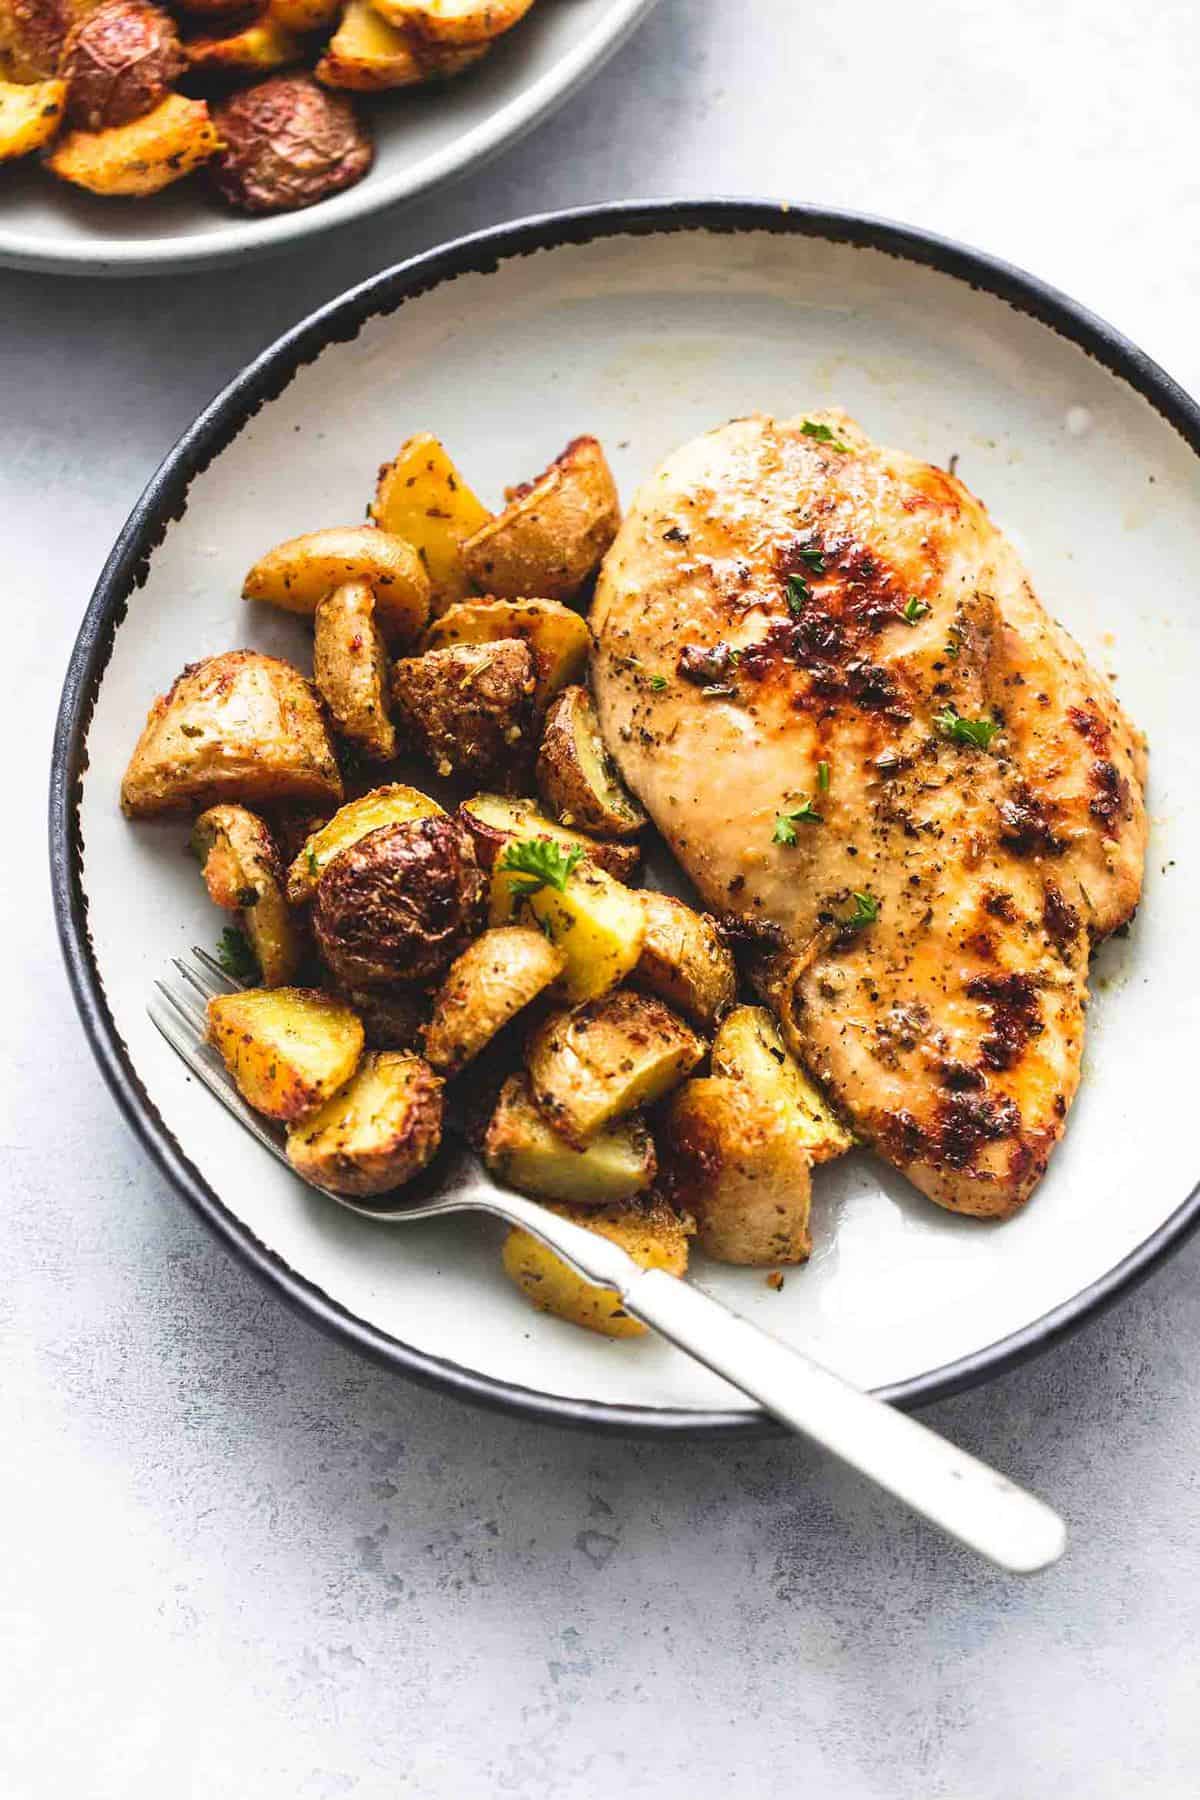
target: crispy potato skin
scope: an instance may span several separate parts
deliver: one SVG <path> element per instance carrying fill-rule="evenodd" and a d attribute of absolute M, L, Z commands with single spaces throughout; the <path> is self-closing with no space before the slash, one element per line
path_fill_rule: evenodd
<path fill-rule="evenodd" d="M 44 147 L 51 142 L 60 129 L 65 111 L 67 89 L 63 80 L 50 79 L 26 84 L 0 81 L 0 162 L 14 160 Z"/>
<path fill-rule="evenodd" d="M 317 78 L 326 86 L 364 92 L 386 91 L 451 78 L 478 62 L 491 47 L 486 43 L 460 46 L 440 45 L 393 26 L 369 0 L 349 0 L 337 29 L 316 69 Z"/>
<path fill-rule="evenodd" d="M 585 1146 L 604 1125 L 642 1106 L 653 1104 L 687 1076 L 704 1055 L 705 1043 L 670 1008 L 654 997 L 621 989 L 577 1010 L 552 1013 L 531 1035 L 526 1058 L 534 1100 L 553 1127 L 577 1148 Z"/>
<path fill-rule="evenodd" d="M 601 739 L 594 706 L 586 688 L 576 684 L 563 689 L 551 702 L 545 718 L 536 766 L 537 789 L 546 805 L 564 824 L 609 837 L 634 836 L 647 823 L 646 815 L 622 786 Z"/>
<path fill-rule="evenodd" d="M 428 999 L 421 990 L 393 984 L 382 988 L 349 988 L 344 996 L 362 1020 L 367 1048 L 374 1050 L 420 1050 L 422 1043 L 422 1029 L 428 1010 Z"/>
<path fill-rule="evenodd" d="M 68 84 L 68 116 L 71 124 L 90 132 L 123 125 L 149 112 L 161 102 L 187 64 L 174 21 L 166 12 L 141 0 L 103 0 L 99 6 L 75 20 L 66 38 L 59 71 Z"/>
<path fill-rule="evenodd" d="M 57 77 L 62 49 L 73 18 L 72 0 L 0 0 L 0 69 L 17 84 L 39 82 Z"/>
<path fill-rule="evenodd" d="M 501 1252 L 505 1271 L 535 1307 L 571 1323 L 616 1339 L 643 1335 L 647 1327 L 624 1311 L 618 1293 L 588 1283 L 549 1249 L 520 1228 L 512 1228 Z M 644 1269 L 659 1269 L 680 1279 L 686 1273 L 691 1225 L 663 1202 L 648 1199 L 645 1203 L 611 1207 L 602 1211 L 549 1203 L 549 1210 L 599 1233 L 619 1245 Z"/>
<path fill-rule="evenodd" d="M 640 1114 L 629 1116 L 598 1132 L 583 1150 L 572 1145 L 551 1127 L 535 1104 L 526 1074 L 511 1075 L 503 1084 L 483 1140 L 484 1163 L 499 1180 L 531 1196 L 579 1206 L 603 1206 L 624 1203 L 651 1188 L 658 1164 L 653 1140 Z"/>
<path fill-rule="evenodd" d="M 812 1163 L 823 1163 L 847 1152 L 856 1142 L 786 1047 L 776 1020 L 765 1007 L 741 1006 L 728 1013 L 712 1043 L 712 1073 L 737 1079 L 789 1111 L 792 1132 Z"/>
<path fill-rule="evenodd" d="M 229 205 L 256 214 L 305 208 L 361 181 L 372 165 L 375 150 L 368 129 L 346 100 L 328 93 L 307 75 L 279 75 L 233 96 L 215 108 L 215 119 L 223 145 L 211 171 L 214 188 Z"/>
<path fill-rule="evenodd" d="M 489 929 L 456 958 L 434 1000 L 432 1016 L 424 1032 L 425 1055 L 433 1067 L 446 1074 L 456 1073 L 476 1058 L 491 1040 L 562 973 L 565 958 L 540 931 L 520 925 Z"/>
<path fill-rule="evenodd" d="M 811 1165 L 787 1112 L 743 1083 L 722 1076 L 690 1080 L 671 1097 L 666 1116 L 664 1150 L 672 1196 L 695 1214 L 700 1246 L 718 1261 L 755 1266 L 804 1262 L 810 1254 L 809 1215 L 811 1196 Z"/>
<path fill-rule="evenodd" d="M 489 644 L 459 644 L 397 661 L 392 674 L 392 693 L 409 741 L 445 777 L 456 774 L 506 787 L 518 786 L 533 757 L 533 723 L 534 663 L 528 644 L 513 638 Z"/>
<path fill-rule="evenodd" d="M 102 196 L 136 198 L 156 193 L 187 175 L 213 156 L 221 140 L 205 103 L 171 91 L 152 110 L 127 123 L 96 132 L 70 131 L 60 139 L 46 159 L 46 166 L 61 179 Z"/>
<path fill-rule="evenodd" d="M 536 681 L 534 711 L 541 717 L 553 695 L 566 685 L 582 678 L 590 644 L 586 625 L 579 615 L 555 601 L 536 599 L 498 600 L 490 598 L 464 601 L 451 606 L 428 628 L 421 649 L 434 650 L 453 644 L 491 644 L 499 640 L 520 639 L 528 643 L 534 659 Z"/>
<path fill-rule="evenodd" d="M 472 797 L 459 807 L 457 815 L 471 834 L 481 866 L 489 871 L 506 845 L 518 838 L 545 836 L 569 846 L 579 846 L 593 865 L 623 882 L 633 880 L 639 867 L 641 852 L 638 845 L 597 841 L 545 818 L 531 800 L 484 793 Z"/>
<path fill-rule="evenodd" d="M 167 694 L 156 698 L 123 778 L 121 806 L 130 818 L 150 817 L 204 807 L 225 799 L 248 804 L 299 801 L 317 805 L 342 798 L 341 778 L 321 712 L 310 684 L 287 662 L 251 651 L 234 651 L 186 667 Z"/>
<path fill-rule="evenodd" d="M 428 578 L 414 550 L 401 539 L 366 525 L 326 528 L 279 543 L 253 566 L 245 578 L 242 591 L 244 599 L 261 601 L 312 618 L 321 600 L 336 587 L 353 582 L 366 583 L 376 599 L 376 621 L 390 651 L 402 650 L 412 644 L 428 619 L 430 587 Z"/>
<path fill-rule="evenodd" d="M 232 33 L 210 37 L 188 38 L 185 47 L 187 63 L 193 70 L 264 74 L 296 64 L 304 59 L 305 47 L 296 34 L 268 13 Z"/>
<path fill-rule="evenodd" d="M 437 46 L 464 46 L 484 44 L 514 27 L 530 9 L 534 0 L 379 0 L 379 10 L 390 22 Z"/>
<path fill-rule="evenodd" d="M 396 755 L 396 733 L 389 714 L 389 665 L 385 644 L 376 622 L 376 601 L 369 585 L 357 581 L 337 588 L 318 604 L 314 622 L 314 682 L 340 733 L 370 759 L 387 761 Z"/>
<path fill-rule="evenodd" d="M 337 855 L 319 877 L 312 916 L 320 951 L 341 982 L 351 985 L 420 980 L 440 973 L 466 945 L 483 918 L 484 884 L 469 837 L 453 818 L 441 816 L 384 826 L 367 834 Z"/>
<path fill-rule="evenodd" d="M 735 1002 L 737 985 L 736 965 L 711 916 L 698 913 L 677 900 L 650 888 L 638 891 L 646 928 L 641 951 L 632 979 L 678 1009 L 703 1030 L 711 1030 Z"/>
<path fill-rule="evenodd" d="M 442 807 L 419 790 L 406 784 L 394 783 L 380 786 L 342 806 L 332 817 L 320 823 L 298 848 L 288 873 L 287 892 L 292 905 L 304 904 L 314 896 L 318 880 L 325 867 L 345 848 L 383 825 L 404 822 L 419 818 L 444 816 Z"/>
<path fill-rule="evenodd" d="M 262 982 L 267 988 L 285 985 L 294 979 L 301 961 L 301 939 L 289 911 L 284 891 L 282 862 L 269 829 L 263 820 L 243 806 L 224 804 L 207 809 L 196 821 L 191 842 L 201 858 L 204 878 L 211 899 L 218 907 L 237 912 L 260 967 Z"/>
<path fill-rule="evenodd" d="M 441 442 L 426 432 L 406 439 L 393 461 L 380 467 L 371 515 L 379 528 L 397 535 L 415 547 L 432 584 L 431 610 L 436 617 L 469 594 L 472 588 L 462 562 L 461 547 L 491 516 L 462 478 Z"/>
<path fill-rule="evenodd" d="M 462 553 L 465 569 L 480 590 L 505 598 L 534 594 L 565 602 L 576 597 L 614 540 L 620 521 L 619 497 L 604 453 L 596 438 L 577 437 L 534 482 L 511 492 L 508 506 L 464 544 Z"/>
<path fill-rule="evenodd" d="M 253 990 L 214 997 L 208 1003 L 208 1041 L 218 1050 L 245 1101 L 267 1117 L 289 1124 L 309 1116 L 351 1078 L 361 1057 L 364 1040 L 362 1024 L 349 1007 L 322 991 L 285 987 Z"/>
<path fill-rule="evenodd" d="M 421 1057 L 402 1052 L 383 1051 L 366 1055 L 350 1082 L 316 1112 L 292 1128 L 287 1138 L 287 1155 L 294 1168 L 308 1180 L 347 1197 L 369 1197 L 389 1192 L 409 1181 L 429 1164 L 441 1144 L 443 1111 L 442 1083 Z"/>

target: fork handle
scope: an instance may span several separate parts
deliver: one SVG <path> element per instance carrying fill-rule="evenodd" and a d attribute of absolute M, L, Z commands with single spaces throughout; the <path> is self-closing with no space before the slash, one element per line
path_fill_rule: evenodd
<path fill-rule="evenodd" d="M 1066 1545 L 1063 1520 L 1045 1503 L 899 1410 L 874 1398 L 736 1314 L 699 1287 L 682 1282 L 660 1270 L 641 1270 L 621 1288 L 626 1309 L 699 1361 L 755 1399 L 784 1424 L 819 1443 L 957 1539 L 1010 1572 L 1032 1573 L 1057 1561 Z"/>

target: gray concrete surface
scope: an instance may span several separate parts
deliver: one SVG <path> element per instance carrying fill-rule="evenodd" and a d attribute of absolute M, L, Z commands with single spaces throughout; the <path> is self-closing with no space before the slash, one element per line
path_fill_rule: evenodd
<path fill-rule="evenodd" d="M 0 1794 L 7 1800 L 329 1800 L 772 1796 L 845 1796 L 849 1800 L 1137 1800 L 1195 1794 L 1200 1753 L 1199 1243 L 1090 1330 L 986 1390 L 936 1408 L 934 1423 L 1055 1498 L 1071 1520 L 1074 1546 L 1059 1570 L 1026 1584 L 993 1576 L 802 1446 L 632 1444 L 560 1434 L 477 1413 L 391 1379 L 326 1341 L 263 1295 L 153 1174 L 125 1130 L 84 1047 L 58 963 L 43 871 L 43 776 L 62 667 L 102 556 L 160 454 L 229 373 L 302 311 L 391 260 L 468 227 L 566 202 L 658 192 L 783 192 L 909 219 L 989 247 L 1057 282 L 1129 331 L 1194 390 L 1200 383 L 1195 307 L 1200 256 L 1194 114 L 1200 22 L 1182 3 L 1137 10 L 1110 0 L 811 8 L 783 0 L 664 0 L 657 16 L 571 109 L 478 177 L 289 259 L 221 274 L 124 286 L 0 275 L 0 513 L 5 551 L 7 780 L 3 924 L 0 1442 Z"/>

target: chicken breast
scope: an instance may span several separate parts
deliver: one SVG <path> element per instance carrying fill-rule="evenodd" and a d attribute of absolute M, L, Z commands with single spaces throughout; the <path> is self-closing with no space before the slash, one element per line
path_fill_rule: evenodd
<path fill-rule="evenodd" d="M 735 914 L 770 951 L 761 980 L 792 1048 L 863 1137 L 941 1206 L 985 1217 L 1005 1217 L 1023 1204 L 1044 1171 L 1079 1081 L 1090 944 L 1129 918 L 1139 898 L 1146 834 L 1143 745 L 1105 682 L 1041 606 L 1016 553 L 963 483 L 944 471 L 874 444 L 842 413 L 780 421 L 758 416 L 732 422 L 678 450 L 641 490 L 602 568 L 592 614 L 595 689 L 602 730 L 624 776 L 713 910 Z"/>

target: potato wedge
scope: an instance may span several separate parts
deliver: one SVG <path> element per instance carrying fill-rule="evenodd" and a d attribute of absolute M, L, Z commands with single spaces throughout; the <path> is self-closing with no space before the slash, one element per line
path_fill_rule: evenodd
<path fill-rule="evenodd" d="M 595 708 L 588 690 L 580 684 L 564 688 L 549 705 L 543 729 L 536 767 L 537 789 L 547 807 L 563 824 L 610 837 L 633 836 L 647 824 L 647 816 L 623 786 L 601 737 Z"/>
<path fill-rule="evenodd" d="M 638 962 L 644 935 L 644 920 L 638 895 L 583 859 L 572 863 L 576 849 L 563 850 L 543 839 L 515 839 L 496 860 L 490 874 L 489 923 L 494 926 L 515 922 L 535 924 L 564 954 L 563 991 L 572 1003 L 594 999 L 618 985 Z M 542 869 L 551 871 L 549 880 L 540 878 Z"/>
<path fill-rule="evenodd" d="M 102 196 L 141 197 L 159 192 L 207 161 L 219 149 L 219 138 L 206 104 L 173 91 L 148 113 L 125 124 L 95 132 L 72 130 L 61 137 L 46 159 L 46 165 L 58 178 Z"/>
<path fill-rule="evenodd" d="M 705 1043 L 658 998 L 621 990 L 573 1011 L 558 1011 L 545 1020 L 531 1036 L 526 1057 L 533 1098 L 552 1126 L 573 1144 L 581 1148 L 613 1120 L 658 1100 L 687 1077 L 705 1053 Z"/>
<path fill-rule="evenodd" d="M 429 1164 L 441 1144 L 443 1110 L 442 1083 L 421 1057 L 404 1052 L 383 1051 L 366 1055 L 348 1084 L 331 1097 L 319 1110 L 290 1128 L 286 1148 L 289 1161 L 304 1178 L 341 1195 L 365 1197 L 387 1193 L 405 1184 Z"/>
<path fill-rule="evenodd" d="M 372 588 L 363 582 L 352 582 L 335 589 L 318 603 L 314 621 L 314 682 L 339 732 L 370 760 L 391 760 L 396 754 L 396 735 L 389 711 L 389 659 L 376 619 L 377 604 Z"/>
<path fill-rule="evenodd" d="M 475 1058 L 498 1033 L 562 974 L 565 958 L 539 930 L 523 926 L 505 926 L 486 931 L 455 960 L 433 1002 L 433 1013 L 424 1033 L 425 1055 L 434 1068 L 445 1074 L 455 1074 Z"/>
<path fill-rule="evenodd" d="M 649 1189 L 657 1172 L 654 1141 L 640 1115 L 630 1115 L 599 1131 L 583 1149 L 573 1146 L 552 1127 L 534 1103 L 527 1075 L 515 1074 L 504 1082 L 484 1138 L 483 1154 L 486 1165 L 498 1179 L 526 1194 L 583 1207 L 620 1204 Z"/>
<path fill-rule="evenodd" d="M 536 681 L 534 707 L 539 716 L 559 689 L 582 678 L 589 650 L 588 630 L 580 616 L 554 601 L 538 599 L 492 600 L 468 600 L 449 607 L 428 629 L 421 648 L 432 651 L 455 643 L 492 643 L 506 638 L 526 640 L 534 657 Z"/>
<path fill-rule="evenodd" d="M 414 546 L 432 581 L 431 610 L 436 617 L 472 591 L 462 560 L 460 546 L 492 517 L 461 477 L 442 444 L 429 433 L 421 433 L 407 439 L 392 462 L 381 466 L 370 514 L 380 528 L 400 536 Z"/>
<path fill-rule="evenodd" d="M 452 78 L 480 60 L 490 47 L 487 43 L 464 46 L 440 46 L 393 27 L 368 0 L 349 0 L 336 30 L 314 72 L 326 87 L 366 93 L 401 88 Z"/>
<path fill-rule="evenodd" d="M 291 66 L 305 60 L 305 46 L 297 35 L 269 13 L 227 36 L 201 37 L 185 40 L 184 48 L 190 68 L 202 70 L 267 73 Z"/>
<path fill-rule="evenodd" d="M 741 1081 L 762 1097 L 786 1110 L 791 1131 L 812 1163 L 822 1163 L 845 1153 L 856 1144 L 853 1135 L 842 1125 L 807 1075 L 786 1048 L 774 1018 L 765 1007 L 742 1006 L 727 1014 L 712 1043 L 712 1074 Z"/>
<path fill-rule="evenodd" d="M 534 662 L 529 646 L 516 638 L 489 643 L 451 645 L 397 661 L 392 676 L 392 694 L 408 740 L 445 777 L 456 775 L 495 782 L 500 787 L 517 787 L 528 774 L 534 751 L 533 698 L 535 687 Z"/>
<path fill-rule="evenodd" d="M 266 1116 L 289 1124 L 310 1116 L 353 1076 L 363 1051 L 364 1035 L 361 1021 L 347 1005 L 322 991 L 280 986 L 217 996 L 208 1002 L 208 1041 L 218 1050 L 242 1096 L 250 1106 Z"/>
<path fill-rule="evenodd" d="M 122 807 L 129 818 L 149 817 L 203 807 L 224 800 L 266 804 L 295 801 L 317 805 L 342 799 L 341 778 L 317 699 L 309 683 L 287 662 L 252 651 L 234 651 L 186 667 L 167 694 L 155 699 L 120 788 Z"/>
<path fill-rule="evenodd" d="M 55 78 L 25 84 L 0 81 L 0 162 L 15 159 L 40 149 L 50 143 L 61 128 L 67 96 L 67 84 Z"/>
<path fill-rule="evenodd" d="M 404 650 L 418 638 L 429 614 L 429 580 L 415 551 L 403 540 L 368 525 L 326 528 L 279 543 L 250 569 L 243 584 L 243 599 L 261 601 L 304 616 L 313 617 L 320 600 L 345 583 L 367 583 L 375 594 L 377 623 L 390 650 Z"/>
<path fill-rule="evenodd" d="M 597 567 L 615 537 L 620 521 L 619 497 L 603 451 L 594 437 L 575 438 L 549 467 L 531 483 L 510 491 L 508 506 L 463 544 L 462 555 L 467 573 L 482 592 L 509 598 L 534 594 L 563 602 L 574 598 Z"/>
<path fill-rule="evenodd" d="M 532 800 L 482 793 L 464 802 L 459 809 L 459 816 L 472 836 L 481 866 L 490 869 L 507 844 L 514 840 L 532 836 L 545 837 L 566 847 L 580 847 L 590 863 L 622 881 L 629 881 L 637 874 L 641 852 L 637 845 L 596 841 L 579 832 L 560 826 L 540 814 Z"/>
<path fill-rule="evenodd" d="M 696 912 L 676 899 L 652 889 L 642 889 L 638 896 L 644 912 L 645 932 L 642 950 L 631 980 L 669 1002 L 702 1029 L 710 1030 L 735 1002 L 738 972 L 732 955 L 721 938 L 713 918 Z"/>
<path fill-rule="evenodd" d="M 674 1197 L 695 1213 L 699 1245 L 716 1260 L 758 1267 L 803 1262 L 810 1254 L 811 1163 L 805 1146 L 795 1131 L 791 1112 L 767 1100 L 749 1084 L 724 1076 L 690 1080 L 670 1098 L 663 1135 L 664 1155 Z"/>
<path fill-rule="evenodd" d="M 585 1281 L 545 1245 L 517 1226 L 507 1236 L 502 1253 L 504 1270 L 537 1310 L 550 1313 L 568 1322 L 618 1339 L 643 1335 L 647 1327 L 624 1310 L 618 1293 Z M 602 1211 L 551 1203 L 548 1209 L 617 1243 L 644 1269 L 660 1269 L 680 1279 L 686 1272 L 691 1224 L 659 1199 L 611 1207 Z"/>
<path fill-rule="evenodd" d="M 287 895 L 293 906 L 311 900 L 323 869 L 342 851 L 369 833 L 385 825 L 441 815 L 443 810 L 435 801 L 411 786 L 397 783 L 381 786 L 341 807 L 330 820 L 310 836 L 295 858 L 288 872 Z"/>
<path fill-rule="evenodd" d="M 281 860 L 270 831 L 262 819 L 241 805 L 222 804 L 206 809 L 193 826 L 192 845 L 200 859 L 209 896 L 217 906 L 237 913 L 259 966 L 262 984 L 270 989 L 293 981 L 301 960 L 301 941 L 286 901 Z"/>
<path fill-rule="evenodd" d="M 530 9 L 534 0 L 375 0 L 380 12 L 393 24 L 439 46 L 470 46 L 486 43 L 515 26 Z"/>

